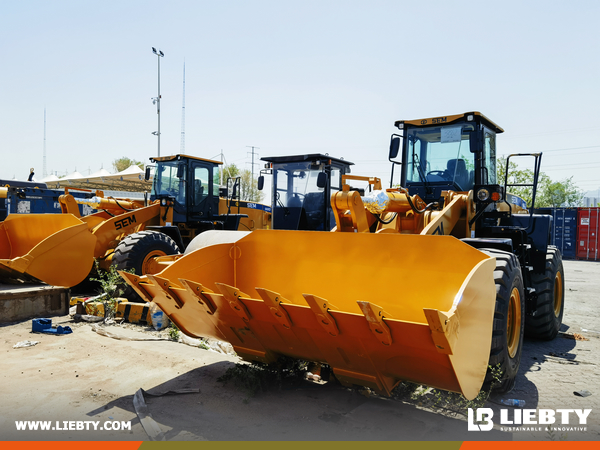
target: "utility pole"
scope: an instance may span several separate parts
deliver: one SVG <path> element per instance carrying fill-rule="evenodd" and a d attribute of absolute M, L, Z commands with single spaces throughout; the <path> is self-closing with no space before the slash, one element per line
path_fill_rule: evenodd
<path fill-rule="evenodd" d="M 153 53 L 157 55 L 158 59 L 158 95 L 154 100 L 153 98 L 153 103 L 157 105 L 158 125 L 158 131 L 153 132 L 152 134 L 156 135 L 158 139 L 158 156 L 160 156 L 160 101 L 161 97 L 160 92 L 160 57 L 164 57 L 164 53 L 160 49 L 158 50 L 152 46 Z"/>
<path fill-rule="evenodd" d="M 221 162 L 223 163 L 223 167 L 220 171 L 220 186 L 224 185 L 223 184 L 223 175 L 224 169 L 223 171 L 224 165 L 224 156 L 222 148 L 221 150 L 220 156 L 221 158 Z"/>
<path fill-rule="evenodd" d="M 252 167 L 252 184 L 254 181 L 254 166 L 259 164 L 254 162 L 254 158 L 255 154 L 256 154 L 255 149 L 260 149 L 259 147 L 251 146 L 246 146 L 247 148 L 251 148 L 252 150 L 252 152 L 247 152 L 252 154 L 252 162 L 250 163 Z"/>
<path fill-rule="evenodd" d="M 249 200 L 254 201 L 255 201 L 253 187 L 254 189 L 254 166 L 259 164 L 254 162 L 254 158 L 255 154 L 256 154 L 255 149 L 260 149 L 260 148 L 253 146 L 245 146 L 252 149 L 252 160 L 251 164 L 252 170 L 251 169 L 252 174 L 251 181 L 248 191 L 250 195 L 250 196 Z"/>

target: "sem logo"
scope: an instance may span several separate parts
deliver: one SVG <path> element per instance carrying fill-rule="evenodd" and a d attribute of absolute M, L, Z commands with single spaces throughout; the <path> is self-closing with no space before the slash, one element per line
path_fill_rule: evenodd
<path fill-rule="evenodd" d="M 136 223 L 136 220 L 134 215 L 132 215 L 132 216 L 121 219 L 122 220 L 115 221 L 115 226 L 117 230 L 124 228 L 134 223 Z"/>

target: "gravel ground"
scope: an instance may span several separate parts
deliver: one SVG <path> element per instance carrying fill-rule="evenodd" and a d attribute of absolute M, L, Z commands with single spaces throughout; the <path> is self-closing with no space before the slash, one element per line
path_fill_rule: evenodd
<path fill-rule="evenodd" d="M 580 261 L 565 261 L 566 305 L 561 336 L 550 342 L 526 340 L 516 387 L 510 394 L 485 400 L 478 405 L 458 404 L 457 398 L 433 390 L 401 391 L 392 399 L 381 398 L 364 389 L 347 389 L 334 384 L 306 380 L 278 383 L 252 396 L 233 381 L 225 383 L 218 379 L 241 361 L 227 347 L 211 341 L 206 344 L 217 351 L 203 349 L 199 341 L 188 341 L 191 345 L 173 342 L 168 329 L 157 331 L 150 327 L 126 323 L 108 325 L 100 328 L 125 339 L 110 338 L 93 331 L 93 325 L 83 322 L 76 323 L 68 316 L 53 319 L 55 325 L 69 325 L 73 334 L 58 336 L 31 333 L 31 321 L 0 326 L 0 352 L 4 353 L 0 387 L 0 434 L 4 440 L 149 440 L 135 411 L 132 397 L 141 388 L 150 393 L 193 388 L 200 392 L 155 397 L 145 396 L 148 410 L 168 440 L 515 440 L 600 440 L 600 371 L 596 360 L 600 345 L 600 318 L 597 312 L 600 287 L 600 264 Z M 515 398 L 526 401 L 525 409 L 591 409 L 585 431 L 503 429 L 497 421 L 503 398 Z M 131 430 L 81 430 L 17 431 L 15 420 L 82 421 L 125 421 L 131 423 Z M 495 429 L 487 432 L 467 431 L 467 406 L 483 406 L 494 410 Z M 26 340 L 40 341 L 36 346 L 14 349 L 14 344 Z M 592 396 L 578 397 L 574 392 L 589 390 Z M 576 333 L 586 340 L 571 339 Z"/>

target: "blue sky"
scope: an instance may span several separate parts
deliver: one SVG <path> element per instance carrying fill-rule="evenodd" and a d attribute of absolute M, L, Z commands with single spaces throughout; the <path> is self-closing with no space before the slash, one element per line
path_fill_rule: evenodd
<path fill-rule="evenodd" d="M 228 163 L 251 169 L 248 146 L 256 146 L 261 156 L 322 152 L 357 163 L 353 173 L 389 178 L 388 148 L 395 121 L 479 110 L 506 130 L 498 139 L 499 154 L 543 151 L 542 169 L 556 181 L 571 176 L 583 191 L 600 188 L 600 123 L 597 118 L 600 72 L 598 19 L 600 15 L 600 2 L 528 1 L 434 1 L 425 2 L 379 1 L 127 1 L 5 1 L 0 2 L 0 39 L 2 45 L 0 80 L 0 178 L 25 178 L 32 166 L 42 178 L 44 107 L 47 111 L 47 171 L 92 173 L 103 167 L 112 171 L 112 161 L 122 156 L 144 161 L 156 154 L 157 111 L 151 100 L 157 93 L 157 59 L 150 47 L 160 48 L 166 55 L 161 61 L 161 155 L 179 153 L 181 136 L 183 63 L 186 67 L 185 153 L 214 159 L 222 150 Z"/>

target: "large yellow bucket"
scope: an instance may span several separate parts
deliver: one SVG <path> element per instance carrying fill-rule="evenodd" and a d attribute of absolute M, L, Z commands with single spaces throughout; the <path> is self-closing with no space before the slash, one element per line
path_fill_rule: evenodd
<path fill-rule="evenodd" d="M 12 214 L 0 223 L 0 281 L 22 280 L 27 281 L 41 281 L 51 285 L 71 287 L 84 280 L 92 268 L 96 237 L 89 232 L 87 224 L 70 214 L 32 214 L 16 215 Z"/>
<path fill-rule="evenodd" d="M 468 399 L 474 398 L 480 390 L 488 366 L 496 294 L 493 275 L 496 260 L 450 236 L 435 236 L 258 230 L 234 241 L 198 249 L 179 259 L 159 274 L 141 277 L 122 274 L 144 299 L 155 301 L 185 334 L 197 337 L 212 337 L 230 342 L 238 354 L 245 359 L 268 362 L 280 355 L 327 363 L 341 383 L 363 385 L 388 396 L 399 381 L 406 380 L 461 393 Z"/>

